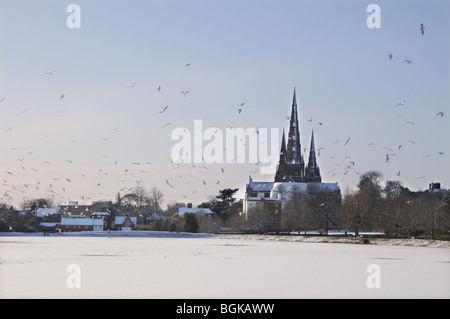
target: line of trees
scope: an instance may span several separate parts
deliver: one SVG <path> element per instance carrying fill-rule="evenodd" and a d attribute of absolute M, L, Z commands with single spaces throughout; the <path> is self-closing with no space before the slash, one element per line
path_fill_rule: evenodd
<path fill-rule="evenodd" d="M 344 194 L 342 202 L 338 215 L 341 225 L 353 230 L 357 234 L 362 230 L 382 230 L 387 237 L 395 237 L 399 235 L 410 237 L 425 235 L 434 240 L 438 236 L 448 236 L 450 229 L 450 194 L 439 192 L 412 192 L 398 181 L 387 181 L 382 187 L 382 173 L 375 171 L 370 171 L 360 176 L 358 190 L 352 193 L 348 191 Z"/>
<path fill-rule="evenodd" d="M 414 192 L 403 186 L 400 181 L 383 181 L 383 175 L 377 171 L 369 171 L 360 175 L 360 179 L 356 190 L 352 192 L 347 189 L 342 193 L 318 191 L 313 184 L 308 185 L 306 192 L 292 186 L 289 191 L 282 189 L 277 190 L 282 194 L 282 213 L 281 228 L 287 231 L 292 230 L 305 232 L 316 231 L 323 234 L 327 234 L 329 230 L 342 229 L 352 231 L 357 236 L 363 231 L 371 231 L 382 232 L 387 238 L 402 237 L 411 237 L 423 236 L 433 239 L 439 238 L 444 239 L 450 239 L 450 192 L 434 192 L 426 191 Z M 273 216 L 263 207 L 249 209 L 248 218 L 240 226 L 263 228 L 269 225 Z"/>

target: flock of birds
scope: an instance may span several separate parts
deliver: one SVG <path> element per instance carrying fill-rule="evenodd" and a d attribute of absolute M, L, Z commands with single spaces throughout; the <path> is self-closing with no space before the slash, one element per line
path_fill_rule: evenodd
<path fill-rule="evenodd" d="M 358 176 L 363 172 L 357 169 L 354 158 L 353 160 L 351 156 L 346 156 L 335 164 L 336 167 L 326 172 L 330 178 L 335 178 L 342 175 L 346 176 L 350 173 L 353 173 Z M 400 144 L 395 147 L 381 146 L 383 153 L 385 163 L 390 163 L 393 158 L 398 155 L 404 147 L 404 144 Z M 342 144 L 339 139 L 332 143 L 332 147 L 341 144 L 346 147 L 350 143 L 351 139 L 349 136 Z M 396 108 L 406 108 L 407 102 L 405 98 L 404 100 L 392 105 Z M 441 111 L 434 114 L 434 118 L 443 118 L 445 113 Z M 422 36 L 425 34 L 425 26 L 421 22 L 419 30 Z M 407 119 L 404 123 L 413 127 L 416 123 Z M 325 147 L 315 149 L 317 156 L 320 156 L 320 152 L 326 148 Z M 378 146 L 375 142 L 371 142 L 366 145 L 371 148 Z M 399 177 L 402 176 L 401 170 L 395 170 L 395 176 Z M 413 139 L 409 139 L 407 144 L 412 145 L 417 144 Z M 443 156 L 445 152 L 437 151 L 434 155 Z M 426 175 L 420 175 L 416 178 L 420 180 L 427 178 Z M 411 64 L 413 60 L 407 59 L 402 61 L 407 64 Z M 432 157 L 432 154 L 425 154 L 423 157 L 424 159 Z M 389 53 L 388 60 L 392 60 L 394 57 L 392 53 Z M 330 155 L 329 159 L 336 160 L 335 156 Z M 357 183 L 359 181 L 354 179 L 353 184 Z M 322 126 L 324 122 L 316 122 Z M 402 115 L 397 115 L 397 118 L 402 118 Z M 312 122 L 312 118 L 307 121 Z M 285 118 L 289 120 L 289 117 Z M 304 149 L 305 153 L 306 149 Z"/>
<path fill-rule="evenodd" d="M 2 173 L 2 201 L 12 202 L 18 198 L 29 198 L 31 189 L 41 197 L 51 198 L 56 202 L 62 202 L 72 199 L 80 199 L 84 201 L 93 201 L 103 197 L 110 200 L 118 193 L 123 195 L 133 192 L 136 188 L 144 185 L 148 186 L 146 181 L 150 179 L 156 182 L 158 188 L 165 188 L 170 191 L 181 188 L 180 196 L 184 199 L 189 199 L 199 192 L 199 187 L 204 187 L 210 190 L 211 185 L 221 187 L 221 178 L 225 175 L 226 171 L 224 167 L 209 166 L 201 164 L 175 163 L 169 158 L 171 169 L 177 170 L 179 174 L 168 176 L 166 168 L 162 168 L 151 161 L 134 161 L 124 164 L 118 159 L 114 159 L 107 152 L 102 155 L 104 164 L 88 171 L 83 171 L 82 167 L 78 167 L 76 160 L 67 158 L 64 162 L 53 163 L 52 159 L 35 158 L 32 147 L 20 148 L 11 146 L 10 151 L 17 155 L 17 166 Z M 357 168 L 356 161 L 349 156 L 339 160 L 330 154 L 329 159 L 337 160 L 335 169 L 327 171 L 327 175 L 333 179 L 340 175 L 346 175 L 352 172 L 357 175 L 362 173 Z M 383 146 L 385 156 L 384 161 L 388 164 L 404 146 L 399 144 L 396 148 Z M 153 111 L 161 117 L 161 129 L 169 126 L 173 123 L 165 121 L 164 115 L 170 111 L 169 105 L 164 105 Z M 98 139 L 107 144 L 122 127 L 118 125 L 109 129 Z M 75 183 L 88 190 L 90 195 L 75 193 L 70 185 Z M 343 141 L 335 140 L 330 147 L 340 145 L 346 147 L 352 143 L 351 137 L 347 137 Z M 39 179 L 38 174 L 41 170 L 49 173 L 54 163 L 55 176 Z M 4 138 L 9 138 L 14 132 L 14 125 L 3 130 Z M 112 193 L 103 193 L 103 187 L 112 184 L 116 185 L 116 190 Z M 184 89 L 176 92 L 187 99 L 191 93 L 190 89 Z M 236 106 L 237 115 L 243 114 L 245 103 L 243 102 Z M 134 82 L 124 87 L 129 91 L 138 88 L 138 83 Z M 258 162 L 248 173 L 252 175 L 259 172 Z M 406 107 L 406 99 L 393 105 L 397 108 Z M 66 98 L 66 93 L 60 93 L 57 98 L 61 104 Z M 30 111 L 28 107 L 19 112 L 17 116 L 23 116 Z M 54 69 L 43 74 L 52 78 L 56 73 Z M 320 156 L 325 147 L 315 148 L 316 155 Z M 0 106 L 9 102 L 6 96 L 0 99 Z M 74 145 L 79 142 L 77 138 L 72 138 L 67 142 Z M 163 91 L 163 87 L 159 84 L 156 88 L 157 95 Z M 67 174 L 60 173 L 59 167 L 66 166 Z M 437 112 L 435 118 L 444 118 L 444 112 Z M 420 29 L 421 35 L 425 33 L 425 27 L 421 24 Z M 324 121 L 316 121 L 319 126 L 325 126 Z M 405 58 L 404 63 L 411 64 L 411 60 Z M 409 125 L 415 125 L 414 121 L 405 121 Z M 391 60 L 395 57 L 390 53 L 387 58 Z M 259 134 L 260 126 L 255 129 L 255 134 Z M 39 163 L 39 167 L 32 167 L 32 163 Z M 400 170 L 395 172 L 396 176 L 401 176 Z M 409 144 L 415 144 L 415 140 L 410 139 Z M 374 147 L 375 143 L 371 142 L 367 146 Z M 186 63 L 184 67 L 190 67 L 192 63 Z M 66 109 L 60 109 L 58 113 L 63 113 Z M 285 116 L 286 120 L 290 121 L 290 116 Z M 312 116 L 307 122 L 313 122 Z M 444 155 L 440 150 L 437 155 Z M 20 180 L 26 180 L 25 182 L 16 183 Z M 426 176 L 418 176 L 420 180 Z M 90 178 L 90 182 L 84 181 Z M 45 134 L 44 139 L 49 137 Z M 425 156 L 430 157 L 431 153 Z"/>
<path fill-rule="evenodd" d="M 101 155 L 102 159 L 96 158 L 95 161 L 101 161 L 97 168 L 87 167 L 83 159 L 68 158 L 64 160 L 57 158 L 38 157 L 32 146 L 26 148 L 11 146 L 9 151 L 16 156 L 18 165 L 11 167 L 2 173 L 2 202 L 20 204 L 22 199 L 39 198 L 50 198 L 56 203 L 64 203 L 70 200 L 80 200 L 86 202 L 101 200 L 112 200 L 119 192 L 121 196 L 132 193 L 139 188 L 151 185 L 160 189 L 172 191 L 179 187 L 183 201 L 190 199 L 200 192 L 199 186 L 209 190 L 211 186 L 222 187 L 221 181 L 226 172 L 224 166 L 214 169 L 210 166 L 199 164 L 174 163 L 169 156 L 168 161 L 169 165 L 165 167 L 151 161 L 131 161 L 127 163 L 113 157 L 108 150 L 114 148 L 113 144 L 121 130 L 120 124 L 105 130 L 98 139 L 98 143 L 106 143 L 98 147 L 107 150 Z M 169 105 L 165 105 L 155 110 L 156 117 L 160 116 L 161 128 L 166 128 L 173 123 L 164 121 L 164 115 L 170 110 Z M 67 98 L 65 93 L 61 93 L 55 98 L 59 101 L 57 113 L 64 113 L 66 108 L 61 108 L 63 101 Z M 67 140 L 67 145 L 74 147 L 78 145 L 82 148 L 83 141 L 74 137 Z M 8 140 L 15 133 L 16 127 L 12 126 L 2 131 Z M 132 90 L 140 87 L 136 81 L 123 87 L 127 90 Z M 176 92 L 187 99 L 192 90 L 184 89 Z M 54 69 L 42 74 L 53 78 L 58 72 Z M 42 134 L 42 140 L 47 141 L 53 134 Z M 0 98 L 0 104 L 7 105 L 8 97 Z M 18 114 L 20 118 L 30 109 L 26 108 Z M 156 89 L 157 94 L 163 91 L 162 85 L 158 85 Z M 107 186 L 110 190 L 112 185 L 116 186 L 114 191 L 104 192 Z M 240 103 L 238 113 L 240 114 L 245 103 Z M 169 178 L 168 169 L 174 170 Z M 192 63 L 186 63 L 184 67 L 190 67 Z M 63 166 L 64 174 L 59 170 Z M 54 145 L 55 149 L 60 146 Z M 83 191 L 79 192 L 80 186 Z M 22 180 L 26 182 L 16 182 Z"/>

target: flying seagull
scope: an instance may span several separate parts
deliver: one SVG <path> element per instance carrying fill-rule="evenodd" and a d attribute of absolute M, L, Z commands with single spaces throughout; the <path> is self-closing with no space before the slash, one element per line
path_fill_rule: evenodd
<path fill-rule="evenodd" d="M 344 144 L 344 146 L 348 144 L 350 140 L 350 136 Z"/>
<path fill-rule="evenodd" d="M 180 91 L 180 93 L 184 95 L 185 99 L 187 95 L 188 94 L 190 93 L 190 89 L 186 91 Z"/>
<path fill-rule="evenodd" d="M 389 54 L 389 59 L 390 61 L 393 57 L 393 55 L 391 54 Z"/>
<path fill-rule="evenodd" d="M 407 59 L 402 62 L 404 62 L 408 64 L 411 64 L 413 62 L 411 60 Z"/>
<path fill-rule="evenodd" d="M 444 116 L 444 113 L 442 112 L 440 112 L 436 114 L 435 117 L 439 116 L 442 117 Z"/>
<path fill-rule="evenodd" d="M 400 106 L 404 106 L 406 102 L 405 98 L 403 101 L 403 102 L 398 103 L 395 105 L 396 107 Z"/>
<path fill-rule="evenodd" d="M 169 106 L 164 106 L 166 107 L 161 107 L 161 111 L 156 112 L 158 113 L 162 113 L 161 114 L 165 112 L 168 107 Z"/>
<path fill-rule="evenodd" d="M 421 24 L 420 30 L 423 37 L 424 34 L 424 30 L 425 28 L 423 24 L 421 22 L 420 26 Z"/>
<path fill-rule="evenodd" d="M 135 82 L 131 85 L 127 86 L 127 88 L 134 88 L 137 83 L 138 82 Z"/>
<path fill-rule="evenodd" d="M 169 182 L 166 178 L 165 182 L 172 188 L 174 188 Z"/>

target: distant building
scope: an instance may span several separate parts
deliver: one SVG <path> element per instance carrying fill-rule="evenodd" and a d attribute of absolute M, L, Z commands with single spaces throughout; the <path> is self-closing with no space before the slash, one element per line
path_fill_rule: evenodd
<path fill-rule="evenodd" d="M 446 189 L 441 189 L 441 183 L 439 182 L 433 182 L 429 184 L 429 187 L 428 192 L 439 193 L 446 193 L 450 190 Z"/>
<path fill-rule="evenodd" d="M 115 219 L 115 226 L 116 230 L 126 231 L 130 231 L 135 229 L 137 222 L 137 217 L 121 216 L 116 216 Z"/>
<path fill-rule="evenodd" d="M 189 213 L 195 214 L 197 216 L 203 216 L 210 215 L 214 215 L 215 213 L 208 208 L 200 208 L 184 207 L 180 207 L 179 210 L 179 217 L 183 217 L 184 214 Z"/>
<path fill-rule="evenodd" d="M 40 219 L 40 221 L 45 222 L 60 222 L 61 220 L 61 215 L 58 209 L 48 208 L 38 208 L 35 213 L 36 218 Z"/>
<path fill-rule="evenodd" d="M 340 188 L 338 183 L 322 183 L 322 179 L 316 157 L 316 153 L 314 137 L 314 132 L 312 132 L 308 162 L 306 166 L 301 150 L 300 135 L 300 130 L 298 122 L 298 114 L 296 97 L 296 93 L 294 88 L 293 100 L 290 121 L 290 125 L 287 145 L 284 129 L 281 144 L 280 157 L 275 176 L 274 182 L 254 182 L 250 175 L 246 190 L 243 206 L 243 212 L 248 219 L 251 212 L 264 215 L 263 227 L 280 227 L 281 225 L 283 206 L 289 198 L 292 190 L 295 188 L 299 191 L 310 194 L 315 194 L 324 192 L 340 198 Z"/>
<path fill-rule="evenodd" d="M 46 232 L 55 232 L 58 225 L 60 224 L 61 220 L 61 215 L 58 209 L 48 208 L 38 208 L 35 213 L 35 217 L 36 217 L 39 223 L 38 226 L 38 230 Z"/>
<path fill-rule="evenodd" d="M 66 232 L 89 231 L 104 231 L 104 223 L 103 219 L 91 218 L 62 218 L 60 223 L 57 227 L 61 229 L 61 231 Z"/>

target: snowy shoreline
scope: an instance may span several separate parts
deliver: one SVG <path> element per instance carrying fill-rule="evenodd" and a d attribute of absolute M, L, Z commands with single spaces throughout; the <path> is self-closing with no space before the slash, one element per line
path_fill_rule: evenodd
<path fill-rule="evenodd" d="M 97 232 L 87 231 L 85 232 L 67 232 L 60 234 L 54 233 L 49 236 L 56 237 L 105 237 L 156 238 L 216 238 L 246 240 L 256 240 L 280 242 L 324 243 L 337 243 L 379 245 L 401 246 L 420 247 L 445 248 L 450 248 L 450 241 L 422 239 L 398 239 L 376 238 L 366 238 L 340 237 L 331 235 L 327 236 L 291 235 L 244 234 L 220 234 L 198 233 L 176 232 L 152 231 L 104 232 Z M 44 236 L 42 232 L 34 233 L 7 232 L 0 232 L 0 237 L 39 237 Z"/>

